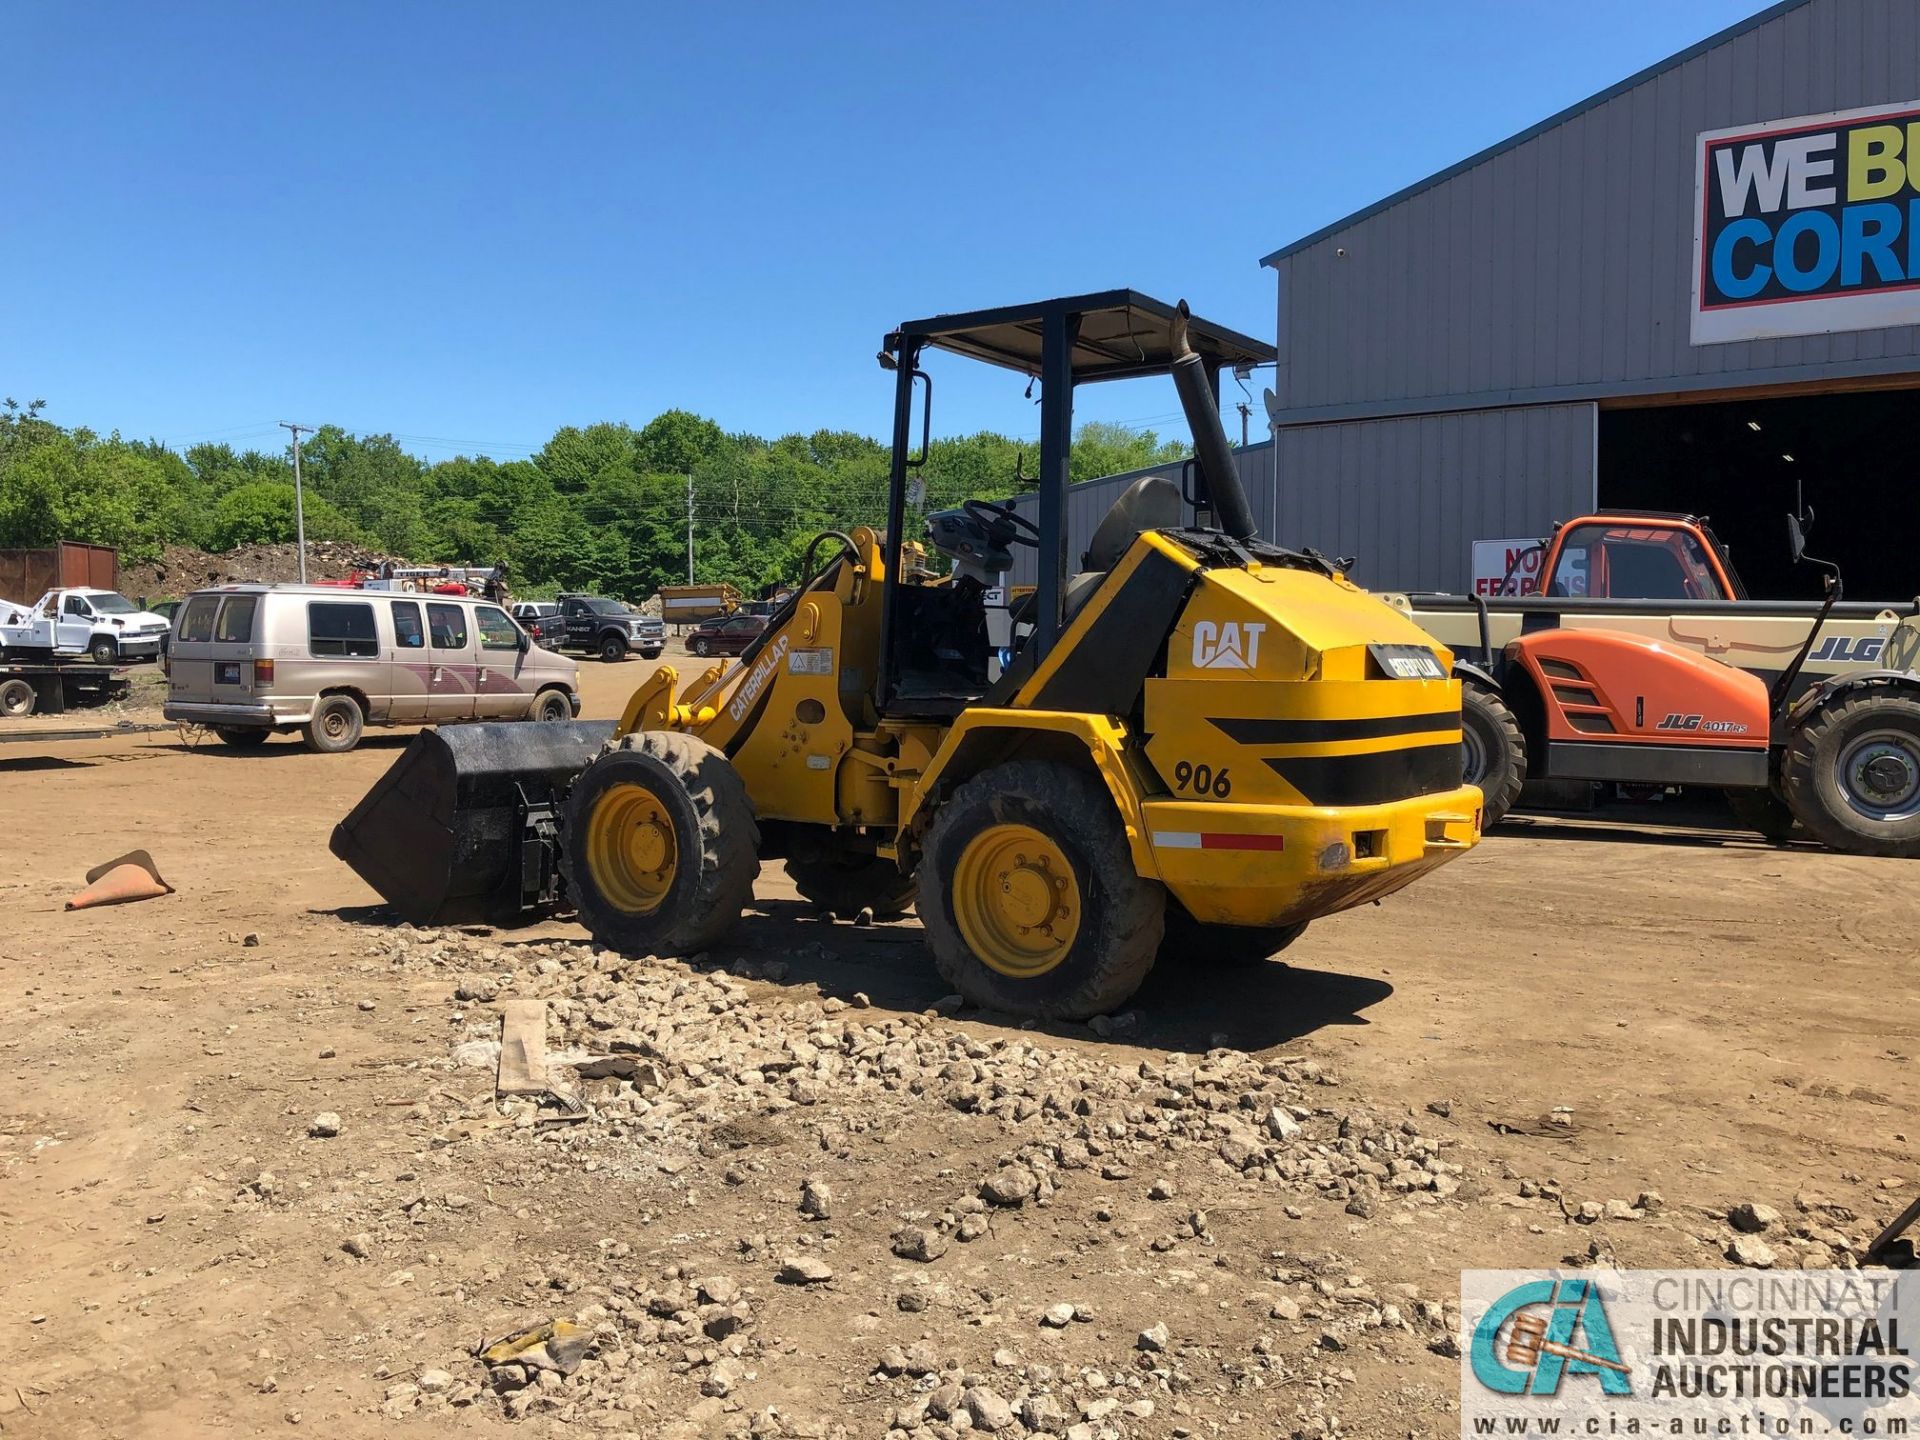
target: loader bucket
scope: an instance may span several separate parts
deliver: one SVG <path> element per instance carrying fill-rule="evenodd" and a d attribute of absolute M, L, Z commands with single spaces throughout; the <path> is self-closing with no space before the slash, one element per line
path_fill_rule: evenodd
<path fill-rule="evenodd" d="M 534 919 L 560 899 L 558 826 L 565 793 L 572 780 L 612 737 L 613 722 L 537 723 L 471 724 L 421 732 L 355 808 L 334 828 L 329 848 L 408 921 L 417 925 L 472 923 L 515 924 Z"/>

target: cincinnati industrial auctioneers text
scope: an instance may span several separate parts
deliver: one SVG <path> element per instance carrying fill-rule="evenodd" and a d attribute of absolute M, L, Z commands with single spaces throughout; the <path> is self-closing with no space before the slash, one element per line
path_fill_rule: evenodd
<path fill-rule="evenodd" d="M 1891 1271 L 1813 1270 L 1773 1274 L 1745 1271 L 1469 1271 L 1462 1274 L 1462 1436 L 1552 1434 L 1906 1436 L 1920 1420 L 1912 1347 L 1920 1333 L 1920 1278 Z"/>

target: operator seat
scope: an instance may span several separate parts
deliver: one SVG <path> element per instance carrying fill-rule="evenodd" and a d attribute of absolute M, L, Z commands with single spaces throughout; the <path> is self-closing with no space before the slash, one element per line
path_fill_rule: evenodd
<path fill-rule="evenodd" d="M 1135 539 L 1143 530 L 1180 527 L 1185 519 L 1183 498 L 1178 486 L 1162 476 L 1146 476 L 1134 482 L 1111 506 L 1094 532 L 1082 559 L 1082 569 L 1068 581 L 1063 605 L 1064 617 L 1069 620 L 1083 607 L 1109 571 L 1121 560 Z"/>

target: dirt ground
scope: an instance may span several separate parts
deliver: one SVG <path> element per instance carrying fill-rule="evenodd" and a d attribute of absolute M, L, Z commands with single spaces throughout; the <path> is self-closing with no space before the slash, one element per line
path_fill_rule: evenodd
<path fill-rule="evenodd" d="M 486 936 L 396 928 L 327 848 L 328 830 L 408 743 L 391 731 L 338 758 L 283 741 L 245 754 L 160 733 L 0 746 L 6 864 L 0 875 L 1 1214 L 0 1433 L 27 1436 L 517 1434 L 954 1436 L 1423 1435 L 1457 1432 L 1458 1363 L 1450 1338 L 1462 1266 L 1727 1264 L 1729 1206 L 1754 1201 L 1781 1212 L 1745 1258 L 1784 1266 L 1846 1264 L 1912 1195 L 1920 892 L 1906 863 L 1771 849 L 1732 830 L 1603 819 L 1523 820 L 1385 905 L 1320 922 L 1280 961 L 1244 969 L 1165 963 L 1117 1024 L 1029 1029 L 948 1003 L 910 920 L 865 928 L 820 922 L 771 865 L 735 941 L 700 965 L 594 955 L 569 924 Z M 499 1001 L 545 998 L 551 1047 L 611 1058 L 580 1086 L 586 1119 L 493 1097 Z M 149 848 L 177 894 L 139 905 L 63 914 L 87 867 L 133 846 Z M 592 1346 L 573 1374 L 476 1360 L 475 1344 L 550 1319 L 578 1320 Z M 611 717 L 644 667 L 582 665 L 590 716 Z"/>

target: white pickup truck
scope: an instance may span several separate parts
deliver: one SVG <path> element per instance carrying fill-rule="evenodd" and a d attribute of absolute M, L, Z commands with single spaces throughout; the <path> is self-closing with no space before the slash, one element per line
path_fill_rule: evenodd
<path fill-rule="evenodd" d="M 165 617 L 144 610 L 117 592 L 83 587 L 51 589 L 30 607 L 0 600 L 0 656 L 19 659 L 38 659 L 86 656 L 99 664 L 157 658 L 170 625 Z"/>

